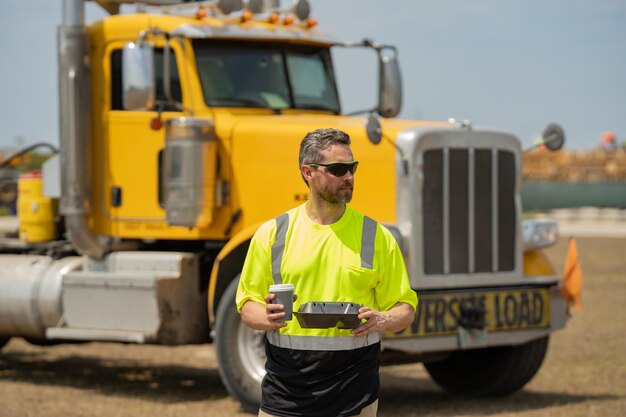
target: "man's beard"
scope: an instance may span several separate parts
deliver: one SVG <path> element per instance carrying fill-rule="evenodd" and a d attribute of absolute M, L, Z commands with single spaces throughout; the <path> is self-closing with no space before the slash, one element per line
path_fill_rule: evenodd
<path fill-rule="evenodd" d="M 345 204 L 350 202 L 352 198 L 353 190 L 352 186 L 350 186 L 350 189 L 339 189 L 333 190 L 328 187 L 324 188 L 319 188 L 317 192 L 319 197 L 326 202 L 330 204 Z M 346 185 L 341 186 L 345 187 Z"/>

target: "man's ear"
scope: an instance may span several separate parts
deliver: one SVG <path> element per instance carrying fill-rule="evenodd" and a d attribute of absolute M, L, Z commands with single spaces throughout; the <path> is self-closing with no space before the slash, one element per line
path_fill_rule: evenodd
<path fill-rule="evenodd" d="M 308 182 L 312 179 L 312 169 L 310 166 L 306 165 L 302 165 L 300 169 L 301 169 L 301 174 L 304 179 Z"/>

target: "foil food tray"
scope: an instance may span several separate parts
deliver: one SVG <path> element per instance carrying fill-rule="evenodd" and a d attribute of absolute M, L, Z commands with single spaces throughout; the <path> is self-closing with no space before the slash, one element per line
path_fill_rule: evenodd
<path fill-rule="evenodd" d="M 358 317 L 358 311 L 363 305 L 349 302 L 332 302 L 316 301 L 302 304 L 294 314 L 302 328 L 331 328 L 336 327 L 340 329 L 352 329 L 358 327 L 362 322 Z"/>

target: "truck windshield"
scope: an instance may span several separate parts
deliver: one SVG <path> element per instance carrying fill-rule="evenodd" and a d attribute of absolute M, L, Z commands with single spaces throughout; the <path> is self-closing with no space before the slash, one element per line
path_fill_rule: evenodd
<path fill-rule="evenodd" d="M 214 41 L 201 40 L 194 43 L 199 76 L 207 105 L 223 107 L 255 107 L 270 108 L 278 110 L 287 108 L 324 110 L 338 114 L 340 109 L 336 86 L 328 48 L 270 43 L 253 43 Z"/>

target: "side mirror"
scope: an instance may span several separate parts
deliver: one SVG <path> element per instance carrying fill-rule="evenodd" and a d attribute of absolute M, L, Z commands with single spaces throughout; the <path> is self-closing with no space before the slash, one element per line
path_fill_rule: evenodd
<path fill-rule="evenodd" d="M 123 103 L 126 110 L 148 110 L 153 108 L 155 103 L 155 83 L 154 50 L 152 45 L 145 43 L 132 43 L 125 44 L 122 54 Z"/>
<path fill-rule="evenodd" d="M 398 62 L 396 49 L 392 47 L 383 47 L 378 51 L 379 59 L 379 99 L 377 111 L 380 116 L 387 118 L 394 117 L 398 115 L 401 109 L 402 103 L 402 91 L 401 76 Z M 385 53 L 391 49 L 392 54 Z"/>
<path fill-rule="evenodd" d="M 546 147 L 551 151 L 556 151 L 560 150 L 563 146 L 565 142 L 565 135 L 563 129 L 559 125 L 555 124 L 549 124 L 546 128 L 543 133 L 543 142 Z"/>

